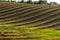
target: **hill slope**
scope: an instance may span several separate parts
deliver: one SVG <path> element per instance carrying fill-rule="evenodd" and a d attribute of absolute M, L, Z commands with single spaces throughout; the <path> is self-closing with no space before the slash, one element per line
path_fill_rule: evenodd
<path fill-rule="evenodd" d="M 5 2 L 7 3 L 1 3 L 0 1 L 0 24 L 11 24 L 15 26 L 19 26 L 22 27 L 20 26 L 25 27 L 32 27 L 32 26 L 36 27 L 37 25 L 37 28 L 51 28 L 60 29 L 60 7 L 55 6 L 43 5 L 37 5 L 31 4 L 17 3 L 11 3 Z"/>
<path fill-rule="evenodd" d="M 56 29 L 60 29 L 60 7 L 58 6 L 43 5 L 39 5 L 29 4 L 20 3 L 16 3 L 10 2 L 12 3 L 6 2 L 0 2 L 0 40 L 60 40 L 60 30 L 54 30 Z M 50 29 L 50 28 L 54 28 L 55 29 Z M 45 28 L 47 29 L 42 29 Z"/>

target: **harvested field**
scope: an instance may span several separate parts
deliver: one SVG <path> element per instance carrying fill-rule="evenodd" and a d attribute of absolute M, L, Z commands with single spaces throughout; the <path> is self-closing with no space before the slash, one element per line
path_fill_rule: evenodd
<path fill-rule="evenodd" d="M 59 35 L 60 31 L 60 30 L 56 30 L 56 29 L 60 29 L 60 6 L 56 6 L 46 5 L 41 5 L 29 4 L 21 3 L 17 3 L 9 2 L 11 3 L 7 2 L 0 2 L 0 27 L 1 33 L 0 31 L 1 36 L 0 34 L 0 40 L 10 40 L 8 39 L 12 40 L 16 40 L 14 39 L 19 40 L 41 40 L 39 39 L 43 40 L 58 40 L 56 39 L 60 40 L 60 36 L 56 36 Z M 13 30 L 9 32 L 10 31 L 3 31 L 6 30 Z M 53 37 L 50 35 L 54 34 Z M 45 35 L 43 36 L 43 33 L 47 35 Z M 46 30 L 48 31 L 43 31 Z M 40 34 L 41 32 L 42 34 Z M 24 34 L 25 33 L 27 34 Z M 49 34 L 46 34 L 47 33 Z M 45 38 L 46 36 L 46 39 Z M 49 39 L 50 38 L 52 39 Z"/>

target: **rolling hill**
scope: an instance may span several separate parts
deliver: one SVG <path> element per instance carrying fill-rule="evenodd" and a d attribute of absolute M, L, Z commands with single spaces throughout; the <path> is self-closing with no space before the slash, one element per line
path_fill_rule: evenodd
<path fill-rule="evenodd" d="M 13 2 L 10 2 L 10 3 L 9 2 L 0 2 L 0 30 L 2 30 L 2 28 L 4 28 L 5 29 L 5 31 L 3 30 L 3 31 L 0 31 L 0 38 L 1 40 L 9 40 L 9 37 L 11 40 L 12 38 L 19 38 L 15 40 L 28 40 L 29 39 L 29 40 L 35 40 L 36 39 L 36 40 L 39 40 L 40 38 L 42 38 L 41 40 L 43 40 L 43 37 L 45 39 L 45 37 L 47 38 L 47 37 L 49 35 L 50 37 L 49 36 L 47 40 L 50 40 L 49 38 L 51 37 L 52 34 L 54 34 L 53 36 L 55 36 L 60 33 L 60 31 L 58 31 L 56 30 L 54 31 L 54 29 L 60 29 L 60 6 L 51 6 L 51 5 L 37 5 L 37 4 L 26 4 L 26 3 L 13 3 Z M 5 24 L 10 24 L 8 25 L 9 27 L 5 28 L 5 26 L 3 26 L 3 25 L 5 25 Z M 48 28 L 53 28 L 53 30 L 50 30 Z M 45 37 L 43 36 L 41 37 L 41 35 L 45 35 Z M 51 34 L 46 34 L 46 33 L 51 33 Z M 12 26 L 16 26 L 16 28 Z M 44 29 L 47 28 L 46 31 Z M 15 29 L 13 31 L 10 30 Z M 3 39 L 3 38 L 7 38 L 7 39 Z M 9 25 L 12 25 L 11 27 Z M 42 31 L 40 29 L 43 29 Z M 40 32 L 43 32 L 40 34 Z M 7 29 L 8 31 L 6 31 Z M 54 32 L 54 33 L 51 32 Z M 30 29 L 30 28 L 32 28 Z M 1 37 L 1 36 L 3 36 Z M 2 25 L 2 26 L 1 25 Z M 2 26 L 3 26 L 3 27 Z M 34 28 L 35 28 L 35 29 Z M 33 29 L 34 29 L 34 30 Z M 49 30 L 49 31 L 48 30 Z M 54 34 L 55 33 L 55 34 Z M 46 36 L 47 35 L 47 36 Z M 60 37 L 60 36 L 59 36 Z M 1 38 L 2 38 L 2 39 Z M 14 40 L 14 39 L 13 40 Z"/>
<path fill-rule="evenodd" d="M 0 25 L 1 23 L 6 24 L 11 24 L 17 26 L 18 26 L 22 27 L 20 26 L 24 27 L 24 26 L 28 27 L 35 26 L 33 27 L 37 26 L 39 28 L 48 28 L 46 27 L 52 28 L 50 27 L 59 29 L 60 27 L 60 7 L 58 6 L 59 7 L 55 6 L 44 5 L 40 5 L 29 4 L 19 3 L 10 3 L 6 2 L 8 3 L 0 3 Z"/>

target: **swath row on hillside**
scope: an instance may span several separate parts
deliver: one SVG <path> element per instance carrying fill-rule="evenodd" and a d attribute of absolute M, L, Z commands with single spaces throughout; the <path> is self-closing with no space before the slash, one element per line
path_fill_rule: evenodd
<path fill-rule="evenodd" d="M 1 21 L 0 25 L 2 23 L 7 24 L 11 24 L 17 26 L 21 26 L 19 27 L 23 26 L 27 27 L 31 27 L 34 26 L 32 27 L 45 28 L 51 28 L 60 29 L 59 26 L 60 28 L 60 7 L 58 6 L 42 5 L 37 5 L 31 4 L 17 3 L 10 3 L 6 2 L 8 3 L 0 3 L 0 23 Z M 2 6 L 2 4 L 3 4 L 3 5 Z"/>

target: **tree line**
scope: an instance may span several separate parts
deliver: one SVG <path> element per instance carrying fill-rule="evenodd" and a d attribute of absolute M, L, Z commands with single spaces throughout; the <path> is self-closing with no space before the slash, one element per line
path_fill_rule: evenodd
<path fill-rule="evenodd" d="M 32 0 L 29 0 L 25 2 L 25 0 L 20 0 L 22 1 L 18 0 L 18 2 L 24 3 L 28 3 L 33 4 L 31 3 L 38 4 L 46 4 L 47 2 L 47 0 L 40 0 L 36 2 L 37 1 L 32 2 Z M 16 0 L 0 0 L 1 1 L 5 1 L 12 2 L 16 2 Z"/>
<path fill-rule="evenodd" d="M 21 0 L 21 3 L 26 3 L 35 4 L 39 4 L 50 5 L 57 5 L 57 3 L 56 2 L 52 2 L 48 3 L 47 0 L 41 0 L 32 2 L 32 0 L 28 0 L 27 2 L 24 2 L 24 0 Z"/>
<path fill-rule="evenodd" d="M 41 0 L 32 2 L 32 0 L 28 0 L 28 1 L 24 3 L 28 3 L 33 4 L 31 3 L 36 4 L 47 4 L 47 0 L 43 0 L 45 1 Z M 23 3 L 24 1 L 25 0 L 20 1 Z"/>
<path fill-rule="evenodd" d="M 57 5 L 57 3 L 56 2 L 52 2 L 48 3 L 47 0 L 41 0 L 32 2 L 32 0 L 29 0 L 25 2 L 25 0 L 18 0 L 17 2 L 25 3 L 34 4 L 41 4 L 48 5 L 46 4 L 51 5 Z M 1 1 L 5 1 L 12 2 L 16 2 L 16 0 L 0 0 Z"/>

